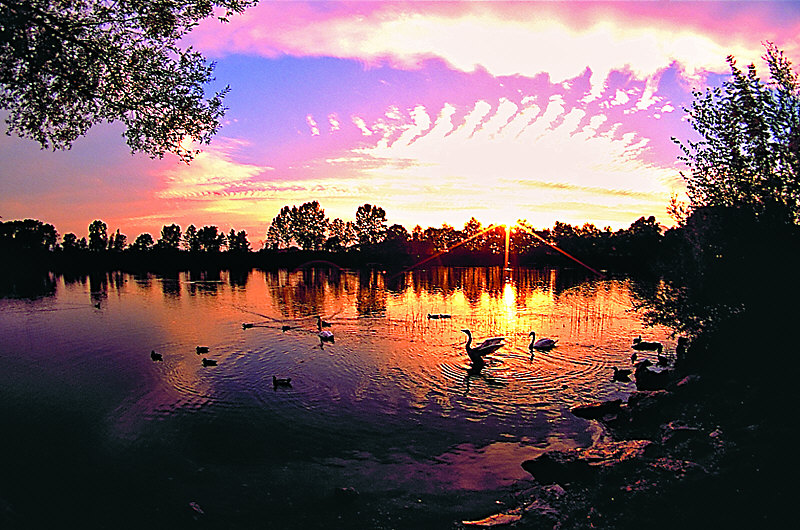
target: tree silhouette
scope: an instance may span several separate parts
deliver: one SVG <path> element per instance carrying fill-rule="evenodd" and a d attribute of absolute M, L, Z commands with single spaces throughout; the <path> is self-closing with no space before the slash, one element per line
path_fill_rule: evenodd
<path fill-rule="evenodd" d="M 119 229 L 117 229 L 116 232 L 109 237 L 108 249 L 116 252 L 120 252 L 125 249 L 127 242 L 127 236 L 120 233 Z"/>
<path fill-rule="evenodd" d="M 161 231 L 161 236 L 158 241 L 158 247 L 164 249 L 173 249 L 177 250 L 179 248 L 181 241 L 181 229 L 179 225 L 175 224 L 163 225 Z"/>
<path fill-rule="evenodd" d="M 143 233 L 138 235 L 134 242 L 130 248 L 135 251 L 148 251 L 152 249 L 154 245 L 153 236 L 149 233 Z"/>
<path fill-rule="evenodd" d="M 384 239 L 386 231 L 386 216 L 385 211 L 381 207 L 365 204 L 357 208 L 355 223 L 355 230 L 360 245 L 364 246 L 368 246 L 380 243 Z"/>
<path fill-rule="evenodd" d="M 246 231 L 242 230 L 237 232 L 232 228 L 227 237 L 227 245 L 228 251 L 238 253 L 245 253 L 250 251 L 250 244 L 247 238 Z"/>
<path fill-rule="evenodd" d="M 206 252 L 216 253 L 220 251 L 221 247 L 225 245 L 226 240 L 224 234 L 219 233 L 217 226 L 212 225 L 210 226 L 205 226 L 197 231 L 197 239 L 200 249 Z"/>
<path fill-rule="evenodd" d="M 339 218 L 335 218 L 329 225 L 328 230 L 328 237 L 325 243 L 326 250 L 335 251 L 339 251 L 347 249 L 354 244 L 357 240 L 354 223 L 350 221 L 346 222 Z"/>
<path fill-rule="evenodd" d="M 201 248 L 200 242 L 198 236 L 198 232 L 196 228 L 193 224 L 190 224 L 185 231 L 182 237 L 182 242 L 185 249 L 191 252 L 198 252 Z"/>
<path fill-rule="evenodd" d="M 61 246 L 64 251 L 77 251 L 80 247 L 79 242 L 76 234 L 72 233 L 66 233 L 63 237 L 62 245 Z"/>
<path fill-rule="evenodd" d="M 44 223 L 40 221 L 31 219 L 17 220 L 4 222 L 0 222 L 0 246 L 10 249 L 39 250 L 51 251 L 55 248 L 58 236 L 56 231 L 53 225 Z"/>
<path fill-rule="evenodd" d="M 451 247 L 463 239 L 463 235 L 448 224 L 444 223 L 441 228 L 428 227 L 423 233 L 423 239 L 431 243 L 435 251 L 443 251 Z"/>
<path fill-rule="evenodd" d="M 462 232 L 464 239 L 470 239 L 465 245 L 466 248 L 472 251 L 482 251 L 485 244 L 485 237 L 477 234 L 479 234 L 484 230 L 481 224 L 475 217 L 471 217 L 466 223 Z"/>
<path fill-rule="evenodd" d="M 284 206 L 276 217 L 272 220 L 266 236 L 266 245 L 274 249 L 287 248 L 292 244 L 294 236 L 294 219 L 291 208 Z"/>
<path fill-rule="evenodd" d="M 681 148 L 689 173 L 683 175 L 692 207 L 736 207 L 797 223 L 800 219 L 800 82 L 789 61 L 772 43 L 767 43 L 764 58 L 770 69 L 770 79 L 766 84 L 759 78 L 754 65 L 749 65 L 746 72 L 739 69 L 732 55 L 727 58 L 732 76 L 719 87 L 694 93 L 695 99 L 687 112 L 690 123 L 702 139 L 696 142 L 673 139 Z"/>
<path fill-rule="evenodd" d="M 88 248 L 92 251 L 102 251 L 106 250 L 108 243 L 107 224 L 100 220 L 95 220 L 88 226 Z"/>
<path fill-rule="evenodd" d="M 320 250 L 325 240 L 325 236 L 329 226 L 329 222 L 323 210 L 317 201 L 313 201 L 302 204 L 299 208 L 292 208 L 293 226 L 294 238 L 304 250 Z"/>
<path fill-rule="evenodd" d="M 181 48 L 181 41 L 200 20 L 212 16 L 224 20 L 256 2 L 247 0 L 183 1 L 176 0 L 103 2 L 93 1 L 0 0 L 0 108 L 7 111 L 8 132 L 37 141 L 43 148 L 64 149 L 96 123 L 120 121 L 126 125 L 124 136 L 132 151 L 159 157 L 171 151 L 188 163 L 197 151 L 182 142 L 187 136 L 206 144 L 219 127 L 225 109 L 222 103 L 227 87 L 207 99 L 203 86 L 213 80 L 213 66 L 194 50 Z"/>

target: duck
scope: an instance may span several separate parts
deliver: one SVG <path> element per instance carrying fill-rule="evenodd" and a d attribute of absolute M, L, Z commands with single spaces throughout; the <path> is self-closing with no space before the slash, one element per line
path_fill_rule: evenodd
<path fill-rule="evenodd" d="M 474 365 L 483 366 L 485 363 L 482 358 L 484 356 L 492 353 L 505 345 L 505 337 L 500 337 L 486 338 L 483 342 L 476 344 L 473 348 L 472 343 L 473 338 L 470 329 L 462 329 L 461 331 L 467 335 L 468 339 L 465 348 L 469 357 Z"/>
<path fill-rule="evenodd" d="M 154 351 L 156 350 L 151 350 L 151 354 L 150 355 L 152 360 L 155 361 L 162 361 L 163 359 L 163 357 L 161 353 L 158 353 Z"/>
<path fill-rule="evenodd" d="M 635 350 L 644 351 L 656 351 L 659 353 L 661 353 L 663 349 L 663 345 L 659 342 L 651 342 L 642 340 L 641 335 L 633 340 L 632 348 Z"/>
<path fill-rule="evenodd" d="M 331 324 L 321 319 L 321 318 L 318 314 L 317 319 L 317 323 L 319 331 L 320 330 L 324 327 L 331 327 Z"/>
<path fill-rule="evenodd" d="M 612 378 L 613 380 L 617 381 L 626 382 L 631 381 L 629 377 L 633 371 L 630 369 L 618 369 L 616 366 L 612 367 L 614 372 Z"/>
<path fill-rule="evenodd" d="M 211 366 L 215 366 L 217 365 L 217 361 L 215 360 L 204 358 L 202 360 L 202 364 L 204 367 Z"/>
<path fill-rule="evenodd" d="M 209 351 L 209 347 L 205 346 L 197 346 L 196 349 L 196 353 L 199 354 L 204 353 L 208 353 Z"/>
<path fill-rule="evenodd" d="M 273 384 L 274 388 L 276 388 L 280 386 L 283 387 L 291 387 L 291 378 L 279 378 L 273 375 Z"/>
<path fill-rule="evenodd" d="M 638 357 L 637 352 L 634 351 L 631 356 L 630 359 L 631 359 L 631 363 L 634 364 L 636 363 Z"/>
<path fill-rule="evenodd" d="M 293 328 L 290 327 L 292 326 L 286 325 L 282 325 L 281 328 L 282 332 L 285 332 Z"/>
<path fill-rule="evenodd" d="M 428 313 L 427 315 L 427 319 L 439 319 L 440 317 L 440 315 L 438 314 L 434 314 Z"/>
<path fill-rule="evenodd" d="M 242 329 L 249 329 L 254 327 L 254 324 L 252 323 L 242 323 Z"/>
<path fill-rule="evenodd" d="M 318 337 L 319 337 L 321 342 L 329 342 L 334 343 L 335 341 L 333 332 L 326 330 L 319 332 Z"/>
<path fill-rule="evenodd" d="M 542 338 L 536 341 L 536 334 L 533 330 L 528 334 L 531 338 L 531 342 L 529 346 L 529 350 L 537 349 L 538 350 L 547 350 L 556 347 L 558 339 Z"/>
<path fill-rule="evenodd" d="M 634 376 L 636 380 L 636 385 L 638 390 L 658 390 L 665 389 L 670 382 L 671 376 L 668 371 L 657 372 L 648 369 L 653 363 L 646 359 L 635 364 Z"/>

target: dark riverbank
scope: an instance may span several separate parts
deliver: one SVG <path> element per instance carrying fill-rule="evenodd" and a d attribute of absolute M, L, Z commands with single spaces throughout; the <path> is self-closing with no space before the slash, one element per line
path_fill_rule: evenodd
<path fill-rule="evenodd" d="M 744 312 L 693 341 L 685 364 L 663 370 L 670 375 L 662 390 L 634 392 L 624 404 L 598 403 L 596 418 L 607 434 L 591 447 L 572 451 L 548 453 L 521 464 L 532 476 L 534 485 L 519 492 L 510 504 L 514 507 L 479 522 L 492 526 L 513 521 L 520 528 L 611 528 L 620 529 L 657 528 L 779 528 L 792 519 L 795 463 L 789 448 L 795 439 L 794 372 L 781 357 L 793 348 L 792 338 L 787 332 L 791 313 L 779 313 L 784 306 L 776 302 L 772 316 Z"/>

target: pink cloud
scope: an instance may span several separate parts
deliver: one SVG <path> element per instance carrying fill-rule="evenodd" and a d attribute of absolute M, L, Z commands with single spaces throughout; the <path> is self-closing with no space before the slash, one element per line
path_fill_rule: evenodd
<path fill-rule="evenodd" d="M 547 3 L 534 2 L 450 3 L 403 2 L 335 3 L 266 2 L 254 7 L 222 29 L 208 21 L 191 34 L 191 42 L 207 53 L 219 56 L 234 53 L 258 54 L 272 58 L 288 55 L 303 57 L 334 57 L 358 60 L 368 64 L 388 64 L 402 68 L 417 68 L 425 58 L 440 57 L 453 68 L 469 72 L 482 67 L 494 75 L 527 75 L 547 72 L 555 83 L 576 77 L 589 66 L 597 92 L 610 71 L 628 70 L 641 79 L 650 78 L 677 61 L 688 78 L 695 78 L 708 71 L 725 71 L 724 57 L 734 53 L 743 63 L 758 62 L 762 53 L 761 40 L 773 40 L 793 57 L 800 53 L 800 16 L 786 16 L 792 10 L 774 3 L 703 2 Z"/>

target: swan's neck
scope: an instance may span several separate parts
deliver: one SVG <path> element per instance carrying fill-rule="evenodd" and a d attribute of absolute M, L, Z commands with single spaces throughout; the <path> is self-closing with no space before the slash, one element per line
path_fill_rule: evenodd
<path fill-rule="evenodd" d="M 531 335 L 531 341 L 529 347 L 530 348 L 532 348 L 534 346 L 536 338 L 535 340 L 535 336 L 536 337 L 534 332 L 532 332 Z"/>
<path fill-rule="evenodd" d="M 471 351 L 472 336 L 470 332 L 465 332 L 468 338 L 467 342 L 465 347 L 467 351 Z"/>

